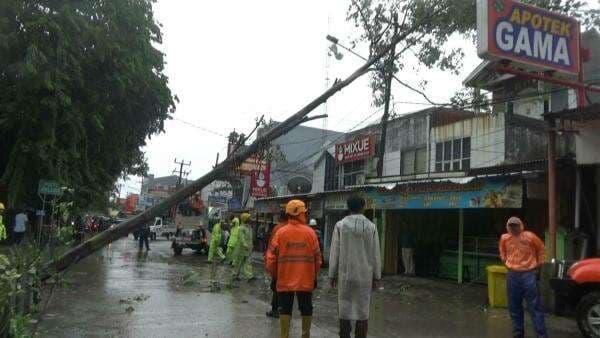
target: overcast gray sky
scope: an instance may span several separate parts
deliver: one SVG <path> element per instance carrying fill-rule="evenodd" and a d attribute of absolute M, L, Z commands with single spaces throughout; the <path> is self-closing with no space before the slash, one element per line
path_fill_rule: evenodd
<path fill-rule="evenodd" d="M 157 176 L 169 175 L 175 167 L 174 158 L 192 161 L 190 178 L 197 178 L 211 169 L 217 153 L 225 156 L 226 136 L 232 129 L 245 133 L 252 129 L 256 117 L 264 114 L 266 118 L 281 120 L 298 110 L 324 90 L 327 76 L 331 79 L 344 78 L 364 62 L 347 52 L 341 61 L 331 57 L 327 68 L 327 51 L 330 44 L 325 38 L 328 33 L 345 42 L 357 29 L 345 21 L 349 0 L 326 0 L 283 1 L 277 0 L 247 1 L 221 0 L 217 1 L 177 0 L 159 0 L 155 7 L 155 17 L 163 26 L 163 45 L 159 47 L 166 53 L 166 72 L 171 90 L 180 100 L 173 120 L 166 122 L 165 133 L 153 137 L 145 148 L 151 173 Z M 375 111 L 371 104 L 371 94 L 367 75 L 328 101 L 326 127 L 338 131 L 347 131 Z M 461 85 L 462 80 L 479 62 L 473 41 L 456 39 L 453 45 L 463 47 L 466 54 L 463 70 L 459 76 L 438 71 L 422 70 L 417 73 L 407 72 L 398 75 L 415 85 L 422 79 L 428 80 L 427 93 L 437 102 L 446 102 Z M 426 102 L 418 95 L 394 83 L 393 93 L 394 101 Z M 428 107 L 423 105 L 397 103 L 394 110 L 404 113 Z M 125 192 L 139 190 L 139 179 L 132 179 L 124 185 Z M 379 112 L 360 127 L 381 117 Z M 313 121 L 310 126 L 321 127 L 324 121 Z M 368 51 L 357 46 L 356 52 L 366 55 Z M 321 107 L 314 113 L 323 113 L 325 107 Z"/>

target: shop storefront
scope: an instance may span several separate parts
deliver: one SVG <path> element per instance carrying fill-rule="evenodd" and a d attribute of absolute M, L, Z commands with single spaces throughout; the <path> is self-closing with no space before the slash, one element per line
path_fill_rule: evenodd
<path fill-rule="evenodd" d="M 368 208 L 374 210 L 374 215 L 382 236 L 382 253 L 384 260 L 384 274 L 398 274 L 404 271 L 400 258 L 401 238 L 407 232 L 413 237 L 415 242 L 415 262 L 417 275 L 454 279 L 461 283 L 465 281 L 484 281 L 485 266 L 499 261 L 497 244 L 499 236 L 504 230 L 504 222 L 511 215 L 520 214 L 524 204 L 523 180 L 515 177 L 503 177 L 501 178 L 464 178 L 444 181 L 401 184 L 390 190 L 384 189 L 372 189 L 366 192 Z"/>

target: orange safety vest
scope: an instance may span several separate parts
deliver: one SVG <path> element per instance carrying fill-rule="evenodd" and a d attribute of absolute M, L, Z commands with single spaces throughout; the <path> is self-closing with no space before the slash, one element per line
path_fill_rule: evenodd
<path fill-rule="evenodd" d="M 321 255 L 317 237 L 312 229 L 296 220 L 289 220 L 287 225 L 278 230 L 269 244 L 269 248 L 267 252 L 267 260 L 266 264 L 267 270 L 272 277 L 277 279 L 277 292 L 283 292 L 300 291 L 309 292 L 314 290 L 315 282 L 322 263 Z"/>

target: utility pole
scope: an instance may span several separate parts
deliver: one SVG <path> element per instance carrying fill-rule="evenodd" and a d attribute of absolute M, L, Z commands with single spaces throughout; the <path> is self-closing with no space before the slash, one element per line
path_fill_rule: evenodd
<path fill-rule="evenodd" d="M 390 99 L 391 93 L 392 79 L 394 75 L 395 44 L 393 44 L 390 50 L 390 54 L 388 58 L 386 67 L 384 67 L 385 77 L 384 112 L 381 122 L 381 137 L 378 151 L 377 172 L 377 177 L 383 177 L 383 172 L 384 158 L 387 134 L 387 127 L 389 116 Z M 394 27 L 393 39 L 398 35 L 398 19 L 397 15 L 394 11 L 392 14 L 392 20 Z"/>
<path fill-rule="evenodd" d="M 175 158 L 174 163 L 177 165 L 179 165 L 179 169 L 174 169 L 173 172 L 174 174 L 178 174 L 178 180 L 177 187 L 179 188 L 181 185 L 182 181 L 182 177 L 185 176 L 187 177 L 189 175 L 190 171 L 184 171 L 184 166 L 188 167 L 189 166 L 191 165 L 191 161 L 186 163 L 183 159 L 179 162 L 178 163 L 177 158 Z"/>

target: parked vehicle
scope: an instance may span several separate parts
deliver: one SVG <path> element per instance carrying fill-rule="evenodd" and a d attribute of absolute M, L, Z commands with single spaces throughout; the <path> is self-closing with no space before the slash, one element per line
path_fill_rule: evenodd
<path fill-rule="evenodd" d="M 200 224 L 196 229 L 191 229 L 187 228 L 182 230 L 180 237 L 174 237 L 172 244 L 172 248 L 175 255 L 177 256 L 182 254 L 183 249 L 187 248 L 193 250 L 199 254 L 208 254 L 208 238 L 206 229 Z"/>
<path fill-rule="evenodd" d="M 151 235 L 150 239 L 155 240 L 160 237 L 164 237 L 168 240 L 176 234 L 176 228 L 174 223 L 170 221 L 164 220 L 160 217 L 156 217 L 154 224 L 150 228 Z"/>
<path fill-rule="evenodd" d="M 550 280 L 550 283 L 556 294 L 557 313 L 563 315 L 574 316 L 581 332 L 584 337 L 589 338 L 593 337 L 595 338 L 600 337 L 600 258 L 594 258 L 579 261 L 569 267 L 568 272 L 564 273 L 566 267 L 564 263 L 559 263 L 557 277 Z"/>

